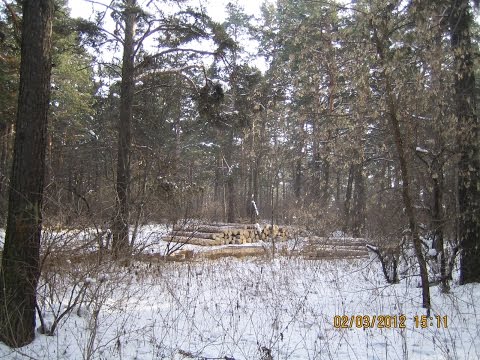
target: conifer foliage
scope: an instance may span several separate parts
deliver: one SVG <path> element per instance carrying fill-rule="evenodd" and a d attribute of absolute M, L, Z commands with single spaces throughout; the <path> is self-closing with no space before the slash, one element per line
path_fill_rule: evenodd
<path fill-rule="evenodd" d="M 453 278 L 463 284 L 480 281 L 480 149 L 476 84 L 478 43 L 477 8 L 467 0 L 419 1 L 370 0 L 342 1 L 278 0 L 264 3 L 253 17 L 238 4 L 228 4 L 223 22 L 213 21 L 207 8 L 196 7 L 187 1 L 153 1 L 119 0 L 105 3 L 87 0 L 94 12 L 90 19 L 73 19 L 64 0 L 25 0 L 21 9 L 15 1 L 0 1 L 0 220 L 6 224 L 6 234 L 0 271 L 0 338 L 14 348 L 28 343 L 34 339 L 36 286 L 41 273 L 42 228 L 95 229 L 99 264 L 109 256 L 127 266 L 137 249 L 136 237 L 141 226 L 148 223 L 178 223 L 182 219 L 198 219 L 216 222 L 263 222 L 293 226 L 313 236 L 328 237 L 337 233 L 365 239 L 381 260 L 388 283 L 398 282 L 404 274 L 397 267 L 406 259 L 422 281 L 422 305 L 430 310 L 430 285 L 437 282 L 446 293 Z M 460 278 L 454 277 L 458 258 Z"/>

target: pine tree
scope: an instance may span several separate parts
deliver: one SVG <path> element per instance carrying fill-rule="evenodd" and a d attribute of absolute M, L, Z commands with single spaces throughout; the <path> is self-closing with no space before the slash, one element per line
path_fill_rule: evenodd
<path fill-rule="evenodd" d="M 480 162 L 479 139 L 479 128 L 476 104 L 475 83 L 475 78 L 473 62 L 473 52 L 470 27 L 473 20 L 468 0 L 452 0 L 451 5 L 450 23 L 451 43 L 454 59 L 454 71 L 455 105 L 457 120 L 458 139 L 460 158 L 458 166 L 458 174 L 459 238 L 461 248 L 460 267 L 460 283 L 480 282 Z"/>
<path fill-rule="evenodd" d="M 49 0 L 28 0 L 23 3 L 22 39 L 20 75 L 20 85 L 16 125 L 16 134 L 10 186 L 11 186 L 6 234 L 0 274 L 0 338 L 10 347 L 21 347 L 33 341 L 35 334 L 36 294 L 39 275 L 39 255 L 42 224 L 42 199 L 45 169 L 45 154 L 47 138 L 47 120 L 50 90 L 51 58 L 51 38 L 53 11 L 53 2 Z"/>

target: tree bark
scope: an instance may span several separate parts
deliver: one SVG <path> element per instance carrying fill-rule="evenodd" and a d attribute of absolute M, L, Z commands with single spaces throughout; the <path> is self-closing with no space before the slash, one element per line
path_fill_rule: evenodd
<path fill-rule="evenodd" d="M 50 91 L 52 22 L 54 5 L 52 0 L 25 0 L 23 4 L 22 41 L 19 94 L 12 171 L 11 176 L 7 228 L 0 272 L 0 339 L 10 347 L 20 347 L 31 343 L 35 336 L 36 290 L 40 273 L 39 264 L 40 241 L 42 224 L 42 204 L 45 169 L 45 158 L 47 139 L 47 119 Z"/>
<path fill-rule="evenodd" d="M 302 129 L 299 129 L 300 133 L 298 134 L 298 138 L 295 143 L 296 143 L 295 150 L 296 151 L 294 160 L 293 165 L 293 177 L 294 191 L 295 199 L 298 204 L 301 199 L 302 193 L 303 171 L 303 162 L 302 160 L 304 156 L 303 152 L 304 142 L 303 136 Z M 304 125 L 303 123 L 299 124 L 303 127 Z"/>
<path fill-rule="evenodd" d="M 221 202 L 222 195 L 221 189 L 222 175 L 221 171 L 222 165 L 222 155 L 221 153 L 218 149 L 215 155 L 215 168 L 214 191 L 214 208 L 213 219 L 214 221 L 218 221 L 220 216 L 218 213 L 218 206 Z"/>
<path fill-rule="evenodd" d="M 403 137 L 400 130 L 399 119 L 398 121 L 392 86 L 389 78 L 385 74 L 386 80 L 387 106 L 388 107 L 390 124 L 392 129 L 400 166 L 400 174 L 402 181 L 402 195 L 406 213 L 408 220 L 415 252 L 420 269 L 420 273 L 422 288 L 422 306 L 428 310 L 431 308 L 428 276 L 428 272 L 425 259 L 422 252 L 422 247 L 418 229 L 416 210 L 413 204 L 413 200 L 410 187 L 410 177 Z"/>
<path fill-rule="evenodd" d="M 302 192 L 302 160 L 300 156 L 295 160 L 294 167 L 294 190 L 295 198 L 298 202 L 301 198 Z"/>
<path fill-rule="evenodd" d="M 233 165 L 229 165 L 232 166 L 232 167 L 229 174 L 227 176 L 227 184 L 226 182 L 227 190 L 228 201 L 227 212 L 227 222 L 235 222 L 235 189 L 233 169 Z"/>
<path fill-rule="evenodd" d="M 355 165 L 351 164 L 349 168 L 349 174 L 348 176 L 346 192 L 344 206 L 344 226 L 343 228 L 345 233 L 349 232 L 351 229 L 351 225 L 350 227 L 351 222 L 350 217 L 351 219 L 351 204 L 353 184 Z"/>
<path fill-rule="evenodd" d="M 425 258 L 422 252 L 422 245 L 419 234 L 416 211 L 413 203 L 413 199 L 410 186 L 411 177 L 408 164 L 407 153 L 404 143 L 404 138 L 401 133 L 400 124 L 398 117 L 397 103 L 394 92 L 394 87 L 390 76 L 384 69 L 382 73 L 385 85 L 386 104 L 388 115 L 389 124 L 391 128 L 396 148 L 400 169 L 402 196 L 416 257 L 419 265 L 422 290 L 422 305 L 429 312 L 431 308 L 429 283 L 428 278 L 428 272 Z M 383 33 L 379 36 L 379 29 L 373 26 L 374 41 L 381 66 L 385 69 L 388 65 L 386 53 L 389 49 L 385 46 L 386 36 L 388 29 L 389 13 L 385 13 L 380 26 Z"/>
<path fill-rule="evenodd" d="M 366 205 L 365 190 L 364 167 L 363 163 L 355 164 L 354 177 L 354 187 L 353 208 L 352 229 L 352 233 L 353 237 L 363 237 L 365 232 Z"/>
<path fill-rule="evenodd" d="M 8 166 L 11 153 L 12 139 L 11 141 L 13 125 L 8 122 L 2 130 L 1 135 L 2 141 L 0 147 L 0 213 L 0 224 L 5 227 L 6 215 L 6 209 L 3 205 L 7 203 L 8 193 L 5 189 L 8 189 Z"/>
<path fill-rule="evenodd" d="M 113 239 L 112 244 L 115 257 L 122 256 L 128 256 L 129 250 L 129 209 L 130 181 L 131 173 L 130 164 L 131 142 L 131 129 L 134 89 L 134 36 L 136 24 L 136 0 L 125 0 L 125 9 L 123 14 L 125 25 L 125 35 L 123 47 L 123 55 L 120 110 L 120 114 L 118 134 L 118 150 L 116 191 L 117 195 L 117 208 L 112 231 Z"/>
<path fill-rule="evenodd" d="M 406 213 L 408 220 L 415 252 L 420 269 L 420 273 L 422 288 L 422 306 L 427 309 L 431 309 L 428 275 L 426 261 L 423 255 L 421 242 L 418 230 L 417 217 L 410 189 L 410 176 L 407 161 L 403 138 L 401 134 L 399 122 L 396 113 L 396 108 L 394 104 L 394 100 L 390 82 L 387 77 L 386 81 L 389 115 L 390 125 L 391 125 L 400 165 L 402 184 L 402 195 Z"/>
<path fill-rule="evenodd" d="M 437 256 L 439 256 L 440 268 L 440 274 L 442 289 L 443 292 L 448 292 L 449 288 L 448 281 L 446 274 L 446 259 L 444 245 L 444 217 L 442 205 L 443 203 L 443 170 L 439 164 L 437 159 L 434 159 L 431 166 L 433 171 L 432 176 L 433 189 L 432 190 L 432 219 L 433 237 L 434 247 L 437 252 Z"/>
<path fill-rule="evenodd" d="M 456 0 L 451 2 L 452 6 L 450 20 L 451 44 L 454 57 L 455 70 L 454 75 L 455 99 L 460 159 L 458 166 L 458 171 L 459 237 L 461 249 L 460 262 L 460 283 L 480 282 L 480 173 L 479 132 L 478 119 L 476 113 L 475 82 L 470 26 L 473 21 L 468 0 Z"/>
<path fill-rule="evenodd" d="M 330 162 L 326 156 L 322 161 L 323 179 L 323 183 L 321 193 L 321 206 L 322 208 L 326 208 L 329 206 L 330 202 L 330 196 L 329 192 L 330 188 Z M 327 148 L 327 155 L 330 151 L 329 148 L 328 150 Z"/>

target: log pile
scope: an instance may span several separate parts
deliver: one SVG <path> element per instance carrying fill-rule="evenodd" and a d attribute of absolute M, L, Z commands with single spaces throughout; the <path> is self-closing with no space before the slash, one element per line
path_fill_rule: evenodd
<path fill-rule="evenodd" d="M 268 241 L 286 241 L 288 233 L 286 228 L 275 225 L 243 224 L 237 223 L 214 223 L 212 224 L 196 225 L 174 226 L 173 230 L 170 235 L 164 237 L 163 241 L 205 246 L 213 246 L 233 244 L 244 244 L 257 242 L 261 240 Z"/>
<path fill-rule="evenodd" d="M 306 245 L 301 252 L 303 256 L 309 259 L 330 258 L 340 258 L 363 257 L 368 257 L 368 253 L 365 240 L 364 239 L 346 238 L 326 238 L 314 236 L 310 236 Z"/>

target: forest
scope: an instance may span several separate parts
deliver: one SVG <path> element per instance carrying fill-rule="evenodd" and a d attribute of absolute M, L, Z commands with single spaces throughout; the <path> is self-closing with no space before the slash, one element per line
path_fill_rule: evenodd
<path fill-rule="evenodd" d="M 285 226 L 313 236 L 327 238 L 333 234 L 364 239 L 381 264 L 385 283 L 395 284 L 402 280 L 397 267 L 408 248 L 421 284 L 421 306 L 430 312 L 432 283 L 448 294 L 452 284 L 477 283 L 480 279 L 480 147 L 477 103 L 478 99 L 479 50 L 478 1 L 458 0 L 351 0 L 288 0 L 264 1 L 257 15 L 246 14 L 241 1 L 227 3 L 224 21 L 213 20 L 208 10 L 215 2 L 117 0 L 107 1 L 81 0 L 92 11 L 89 18 L 71 12 L 67 0 L 1 1 L 0 9 L 0 224 L 6 231 L 2 255 L 0 301 L 16 299 L 0 307 L 0 340 L 15 348 L 32 342 L 37 308 L 35 298 L 44 260 L 56 247 L 45 248 L 40 232 L 94 228 L 99 249 L 109 252 L 113 259 L 130 264 L 145 226 L 151 224 L 178 225 L 192 219 L 206 223 L 257 223 Z M 11 312 L 19 312 L 19 325 L 10 326 Z M 28 309 L 19 310 L 16 300 Z"/>

